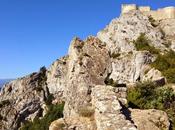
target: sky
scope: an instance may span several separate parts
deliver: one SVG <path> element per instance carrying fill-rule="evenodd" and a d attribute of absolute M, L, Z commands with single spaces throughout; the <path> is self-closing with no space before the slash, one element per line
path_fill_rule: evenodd
<path fill-rule="evenodd" d="M 134 3 L 140 5 L 148 5 L 155 9 L 168 6 L 175 6 L 175 0 L 108 0 L 0 0 L 0 79 L 21 77 L 34 72 L 38 71 L 40 67 L 44 66 L 48 67 L 57 59 L 67 54 L 68 48 L 72 39 L 76 36 L 84 40 L 88 35 L 93 35 L 95 36 L 97 32 L 104 28 L 112 19 L 119 16 L 121 8 L 121 4 L 125 4 Z"/>

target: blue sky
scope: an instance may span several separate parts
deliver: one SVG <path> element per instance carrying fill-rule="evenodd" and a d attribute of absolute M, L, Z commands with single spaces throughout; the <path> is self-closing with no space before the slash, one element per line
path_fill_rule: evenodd
<path fill-rule="evenodd" d="M 154 9 L 163 7 L 168 6 L 175 6 L 175 0 L 160 0 L 162 1 L 154 0 L 0 0 L 0 78 L 14 78 L 23 76 L 32 72 L 37 71 L 42 66 L 48 67 L 53 61 L 67 54 L 67 52 L 70 42 L 73 37 L 77 36 L 84 39 L 89 35 L 96 35 L 97 32 L 103 28 L 115 17 L 119 16 L 120 12 L 120 7 L 122 3 L 135 3 L 139 5 L 150 5 Z"/>

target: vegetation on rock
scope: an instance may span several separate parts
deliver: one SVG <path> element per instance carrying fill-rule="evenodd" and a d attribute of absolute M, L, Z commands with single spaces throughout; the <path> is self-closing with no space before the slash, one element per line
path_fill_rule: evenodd
<path fill-rule="evenodd" d="M 153 54 L 158 54 L 159 52 L 160 51 L 153 46 L 150 46 L 150 42 L 152 42 L 146 37 L 145 33 L 141 33 L 139 37 L 135 40 L 133 42 L 135 45 L 137 51 L 142 51 L 146 50 Z"/>
<path fill-rule="evenodd" d="M 64 103 L 56 105 L 52 105 L 54 104 L 48 106 L 48 111 L 46 115 L 42 118 L 41 119 L 37 118 L 34 119 L 33 122 L 26 122 L 22 128 L 19 129 L 22 130 L 48 130 L 51 123 L 52 122 L 55 120 L 63 117 L 63 113 Z"/>
<path fill-rule="evenodd" d="M 162 73 L 166 78 L 169 83 L 175 83 L 175 52 L 171 50 L 170 51 L 164 54 L 165 55 L 159 54 L 158 55 L 155 61 L 151 64 L 152 66 L 153 67 L 157 69 L 162 72 Z"/>
<path fill-rule="evenodd" d="M 137 83 L 135 87 L 131 88 L 129 88 L 127 94 L 128 106 L 132 108 L 145 109 L 156 109 L 165 111 L 168 115 L 172 125 L 172 129 L 175 130 L 175 94 L 172 89 L 172 88 L 165 86 L 161 87 L 156 84 L 152 82 L 147 82 L 143 83 Z"/>
<path fill-rule="evenodd" d="M 135 46 L 137 51 L 141 51 L 146 50 L 153 54 L 156 54 L 157 56 L 156 60 L 150 65 L 155 68 L 156 69 L 157 69 L 162 72 L 162 73 L 166 78 L 169 83 L 175 83 L 175 68 L 174 70 L 175 66 L 175 52 L 171 50 L 167 52 L 164 54 L 160 54 L 158 49 L 157 49 L 154 47 L 149 45 L 150 41 L 145 35 L 144 33 L 141 33 L 139 37 L 134 41 Z"/>

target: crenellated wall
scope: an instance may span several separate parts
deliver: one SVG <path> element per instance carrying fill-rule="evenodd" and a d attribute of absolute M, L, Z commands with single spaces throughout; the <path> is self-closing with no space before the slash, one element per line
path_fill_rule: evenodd
<path fill-rule="evenodd" d="M 122 7 L 122 11 L 121 11 L 123 15 L 123 13 L 127 13 L 133 10 L 139 10 L 145 14 L 149 16 L 152 16 L 155 20 L 170 19 L 175 19 L 175 7 L 166 7 L 161 9 L 155 10 L 151 10 L 151 7 L 147 6 L 138 6 L 135 4 L 123 4 Z"/>

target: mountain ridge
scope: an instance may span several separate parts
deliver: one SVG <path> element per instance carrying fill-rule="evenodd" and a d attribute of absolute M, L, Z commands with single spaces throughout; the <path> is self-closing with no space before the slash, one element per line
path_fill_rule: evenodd
<path fill-rule="evenodd" d="M 48 68 L 43 67 L 37 72 L 10 82 L 4 87 L 0 93 L 0 128 L 3 130 L 16 129 L 25 130 L 31 129 L 34 130 L 40 129 L 45 130 L 98 130 L 161 130 L 171 130 L 171 126 L 175 128 L 174 108 L 175 96 L 173 89 L 175 82 L 175 68 L 175 51 L 173 50 L 175 43 L 174 37 L 175 35 L 175 30 L 168 28 L 170 27 L 175 28 L 175 19 L 157 21 L 145 15 L 138 10 L 133 10 L 118 17 L 114 19 L 105 28 L 98 32 L 97 36 L 90 36 L 83 40 L 76 37 L 71 41 L 67 56 L 57 60 Z M 64 104 L 64 109 L 61 108 Z"/>

